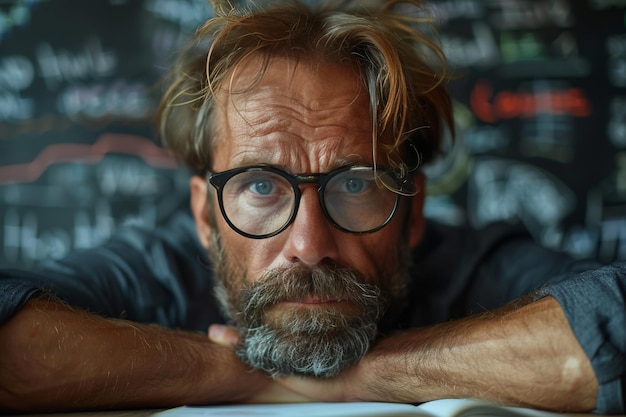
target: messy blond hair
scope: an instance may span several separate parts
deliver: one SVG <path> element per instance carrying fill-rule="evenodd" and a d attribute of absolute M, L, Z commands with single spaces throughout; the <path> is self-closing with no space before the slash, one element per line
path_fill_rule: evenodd
<path fill-rule="evenodd" d="M 251 55 L 264 56 L 266 69 L 269 60 L 278 56 L 296 60 L 320 56 L 335 62 L 352 62 L 357 65 L 369 94 L 372 116 L 374 161 L 380 159 L 376 154 L 380 148 L 385 154 L 385 160 L 393 165 L 411 170 L 421 162 L 426 163 L 433 159 L 440 150 L 441 137 L 445 126 L 453 130 L 451 102 L 445 88 L 445 59 L 439 46 L 427 35 L 417 30 L 416 26 L 429 23 L 423 15 L 423 3 L 418 0 L 331 0 L 320 6 L 308 6 L 296 0 L 272 1 L 263 0 L 263 6 L 233 7 L 228 0 L 213 0 L 215 16 L 200 27 L 189 43 L 183 48 L 170 73 L 170 83 L 157 111 L 156 125 L 164 144 L 195 172 L 201 175 L 211 168 L 212 147 L 216 137 L 212 121 L 215 93 L 227 75 Z"/>

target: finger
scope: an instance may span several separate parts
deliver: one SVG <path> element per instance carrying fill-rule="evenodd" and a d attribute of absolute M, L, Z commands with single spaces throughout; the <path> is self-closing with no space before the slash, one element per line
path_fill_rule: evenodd
<path fill-rule="evenodd" d="M 229 326 L 214 324 L 209 327 L 208 336 L 211 341 L 217 344 L 228 347 L 235 347 L 239 343 L 240 339 L 239 333 L 233 328 Z"/>

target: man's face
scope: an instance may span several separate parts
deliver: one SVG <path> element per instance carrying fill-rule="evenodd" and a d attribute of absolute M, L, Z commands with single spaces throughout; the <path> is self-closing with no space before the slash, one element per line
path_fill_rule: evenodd
<path fill-rule="evenodd" d="M 362 235 L 345 233 L 333 227 L 323 214 L 315 184 L 301 185 L 302 196 L 296 218 L 286 230 L 271 238 L 253 239 L 242 236 L 229 227 L 216 208 L 213 219 L 207 219 L 206 184 L 198 177 L 192 179 L 192 203 L 201 239 L 213 257 L 220 286 L 218 296 L 242 334 L 244 341 L 239 353 L 245 361 L 272 374 L 300 373 L 331 377 L 364 355 L 376 334 L 376 324 L 389 303 L 396 303 L 402 298 L 407 280 L 408 247 L 417 244 L 421 234 L 421 200 L 415 197 L 411 203 L 403 200 L 392 221 L 378 232 Z M 355 68 L 347 64 L 296 62 L 285 59 L 272 60 L 262 79 L 249 88 L 258 77 L 260 60 L 252 58 L 233 76 L 233 82 L 219 92 L 215 113 L 216 138 L 212 171 L 217 172 L 252 165 L 271 165 L 292 173 L 324 173 L 348 164 L 372 165 L 372 124 L 367 93 Z M 207 202 L 217 208 L 217 196 L 211 191 Z"/>

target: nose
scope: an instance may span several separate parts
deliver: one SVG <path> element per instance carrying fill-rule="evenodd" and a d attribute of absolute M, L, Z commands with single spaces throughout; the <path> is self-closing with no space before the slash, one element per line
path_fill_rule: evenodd
<path fill-rule="evenodd" d="M 339 253 L 336 237 L 338 230 L 334 228 L 323 213 L 315 187 L 302 187 L 302 195 L 296 217 L 288 229 L 283 232 L 287 234 L 287 239 L 283 248 L 283 256 L 290 262 L 295 263 L 299 262 L 308 266 L 313 266 L 328 260 L 336 261 Z"/>

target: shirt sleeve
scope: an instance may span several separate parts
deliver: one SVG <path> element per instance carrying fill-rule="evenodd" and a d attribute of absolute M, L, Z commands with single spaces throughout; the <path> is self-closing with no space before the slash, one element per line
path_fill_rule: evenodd
<path fill-rule="evenodd" d="M 72 305 L 106 317 L 121 318 L 144 323 L 154 323 L 169 327 L 206 331 L 207 326 L 211 323 L 223 321 L 213 298 L 213 285 L 211 269 L 208 265 L 203 249 L 197 240 L 193 220 L 188 212 L 183 211 L 176 214 L 163 225 L 154 229 L 136 226 L 121 228 L 110 241 L 97 248 L 76 252 L 61 260 L 46 263 L 36 270 L 8 270 L 0 272 L 0 322 L 5 321 L 21 308 L 26 301 L 39 292 L 48 293 Z"/>
<path fill-rule="evenodd" d="M 591 362 L 599 384 L 596 412 L 604 414 L 626 413 L 625 396 L 626 368 L 626 262 L 620 262 L 581 273 L 569 279 L 546 286 L 539 292 L 538 296 L 551 296 L 557 299 L 563 309 L 571 327 L 578 340 Z"/>
<path fill-rule="evenodd" d="M 30 282 L 25 281 L 19 278 L 20 271 L 14 271 L 9 270 L 5 271 L 0 271 L 0 324 L 3 323 L 14 314 L 31 298 L 40 291 L 35 284 Z"/>

